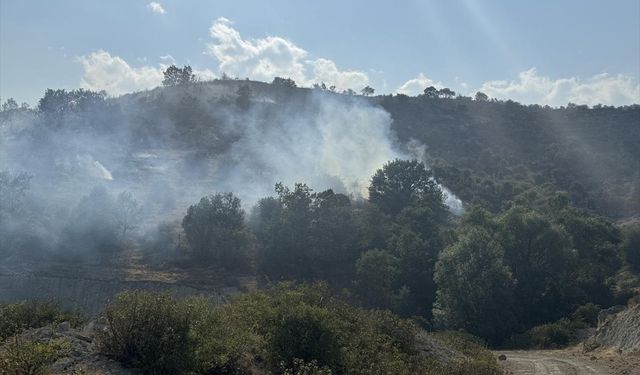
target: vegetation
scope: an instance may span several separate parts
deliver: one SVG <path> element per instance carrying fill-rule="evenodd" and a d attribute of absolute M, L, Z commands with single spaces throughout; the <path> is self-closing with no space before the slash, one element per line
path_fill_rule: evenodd
<path fill-rule="evenodd" d="M 53 340 L 43 343 L 16 338 L 9 340 L 0 347 L 0 375 L 44 375 L 49 373 L 47 366 L 54 363 L 58 359 L 64 356 L 69 350 L 68 342 L 61 340 Z"/>
<path fill-rule="evenodd" d="M 56 304 L 49 302 L 30 301 L 26 302 L 0 305 L 0 343 L 26 329 L 42 327 L 53 323 L 68 322 L 73 326 L 77 326 L 84 321 L 84 317 L 79 313 L 62 309 Z"/>
<path fill-rule="evenodd" d="M 387 312 L 356 309 L 334 298 L 323 284 L 294 286 L 284 284 L 268 290 L 242 295 L 226 305 L 215 307 L 200 298 L 177 300 L 168 296 L 144 292 L 128 292 L 120 295 L 115 304 L 104 313 L 108 328 L 100 338 L 101 348 L 108 354 L 140 369 L 146 374 L 219 373 L 248 373 L 252 371 L 297 374 L 370 374 L 436 374 L 445 367 L 451 374 L 468 374 L 471 368 L 481 369 L 476 374 L 498 374 L 495 360 L 482 344 L 469 337 L 450 334 L 442 334 L 429 338 L 460 352 L 462 359 L 441 358 L 419 351 L 421 335 L 427 335 L 410 321 L 403 320 Z"/>
<path fill-rule="evenodd" d="M 194 258 L 198 261 L 213 261 L 227 267 L 237 267 L 243 262 L 250 239 L 249 234 L 245 226 L 244 212 L 240 207 L 240 200 L 231 193 L 219 194 L 208 197 L 203 197 L 198 204 L 189 207 L 182 223 L 186 238 L 193 252 Z"/>
<path fill-rule="evenodd" d="M 130 192 L 113 196 L 103 188 L 95 188 L 60 220 L 38 200 L 26 204 L 33 187 L 29 175 L 0 172 L 0 248 L 4 256 L 23 257 L 54 242 L 65 259 L 109 261 L 137 239 L 167 266 L 201 266 L 211 272 L 254 273 L 261 288 L 279 282 L 325 283 L 320 286 L 281 286 L 244 295 L 224 306 L 214 307 L 202 299 L 178 300 L 166 295 L 126 292 L 103 314 L 109 329 L 101 336 L 102 351 L 147 373 L 243 373 L 251 369 L 288 374 L 327 373 L 495 373 L 495 364 L 481 343 L 466 335 L 473 334 L 493 346 L 555 348 L 572 343 L 576 330 L 595 325 L 599 309 L 626 303 L 637 292 L 640 269 L 640 229 L 633 216 L 640 212 L 638 126 L 639 106 L 547 108 L 493 100 L 479 91 L 474 99 L 457 96 L 451 89 L 428 87 L 421 96 L 373 96 L 375 90 L 367 86 L 360 97 L 339 99 L 373 103 L 389 112 L 402 147 L 411 148 L 414 139 L 426 145 L 424 160 L 390 160 L 372 175 L 366 200 L 331 190 L 315 191 L 303 183 L 275 185 L 274 195 L 261 198 L 247 216 L 238 197 L 230 192 L 205 196 L 186 209 L 181 221 L 160 224 L 152 240 L 144 241 L 134 237 L 138 223 L 148 213 Z M 238 122 L 259 126 L 306 106 L 308 97 L 341 95 L 323 83 L 312 90 L 297 87 L 293 79 L 277 77 L 271 84 L 224 79 L 214 82 L 232 94 L 215 100 L 205 95 L 208 83 L 193 82 L 192 69 L 172 67 L 164 73 L 167 88 L 115 100 L 88 90 L 47 90 L 37 109 L 19 108 L 15 102 L 5 102 L 0 118 L 16 126 L 27 120 L 39 126 L 14 132 L 24 141 L 54 147 L 58 138 L 86 134 L 110 137 L 121 132 L 131 134 L 131 143 L 120 147 L 123 154 L 168 144 L 187 155 L 182 178 L 199 172 L 230 149 L 240 137 Z M 57 315 L 18 305 L 0 310 L 2 339 L 23 329 L 58 320 Z M 423 354 L 425 336 L 456 348 L 465 359 L 446 361 Z M 159 182 L 143 201 L 158 212 L 176 212 L 176 202 L 154 192 L 171 189 Z M 464 213 L 457 217 L 446 207 L 443 184 L 465 202 Z M 60 238 L 46 237 L 46 225 L 62 227 Z M 424 329 L 438 329 L 438 334 L 425 334 Z M 262 119 L 248 117 L 255 111 Z"/>

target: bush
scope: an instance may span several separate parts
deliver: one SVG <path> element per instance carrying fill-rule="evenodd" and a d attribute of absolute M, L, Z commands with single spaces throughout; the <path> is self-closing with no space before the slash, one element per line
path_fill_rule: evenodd
<path fill-rule="evenodd" d="M 640 274 L 640 223 L 634 223 L 623 228 L 623 241 L 620 247 L 623 255 L 627 263 L 631 269 Z"/>
<path fill-rule="evenodd" d="M 190 334 L 190 329 L 195 316 L 189 304 L 180 302 L 166 294 L 159 294 L 137 291 L 119 293 L 114 305 L 110 307 L 104 312 L 103 316 L 108 328 L 97 336 L 100 349 L 108 355 L 128 365 L 139 368 L 146 374 L 178 374 L 191 370 L 193 366 L 194 343 Z"/>
<path fill-rule="evenodd" d="M 283 363 L 289 368 L 293 366 L 296 359 L 300 359 L 306 362 L 315 361 L 319 366 L 326 367 L 339 372 L 343 372 L 343 360 L 340 350 L 339 326 L 331 312 L 320 307 L 301 304 L 297 306 L 291 306 L 284 309 L 279 309 L 273 318 L 273 323 L 267 337 L 267 349 L 275 363 Z"/>
<path fill-rule="evenodd" d="M 540 325 L 532 328 L 523 334 L 515 335 L 509 340 L 509 346 L 518 348 L 539 349 L 555 349 L 564 347 L 568 345 L 572 342 L 574 335 L 574 330 L 571 322 L 567 319 L 562 319 L 556 322 Z"/>
<path fill-rule="evenodd" d="M 600 306 L 596 305 L 592 303 L 588 303 L 578 307 L 572 315 L 572 325 L 576 328 L 594 327 L 597 326 L 598 316 L 601 310 Z"/>
<path fill-rule="evenodd" d="M 115 304 L 104 314 L 108 329 L 98 337 L 101 350 L 126 364 L 140 368 L 146 374 L 225 374 L 280 373 L 296 375 L 361 374 L 428 374 L 430 353 L 418 351 L 416 335 L 420 332 L 415 324 L 386 311 L 371 311 L 354 308 L 331 297 L 326 285 L 292 287 L 286 283 L 269 290 L 240 295 L 227 304 L 215 308 L 202 298 L 177 300 L 166 295 L 144 292 L 130 292 L 119 295 Z M 496 365 L 492 356 L 482 345 L 474 341 L 467 343 L 469 337 L 460 335 L 453 341 L 442 346 L 457 344 L 456 349 L 465 353 L 469 362 L 446 365 L 445 369 L 478 368 L 489 369 Z M 482 370 L 480 374 L 493 375 L 494 373 Z M 450 374 L 470 374 L 473 372 L 454 372 Z"/>
<path fill-rule="evenodd" d="M 0 341 L 17 334 L 26 329 L 43 327 L 49 324 L 67 321 L 73 326 L 78 326 L 84 322 L 84 318 L 80 313 L 62 310 L 57 304 L 49 302 L 44 302 L 33 301 L 20 303 L 0 305 Z"/>
<path fill-rule="evenodd" d="M 13 339 L 9 339 L 0 349 L 0 375 L 38 375 L 47 373 L 47 366 L 51 364 L 68 353 L 70 346 L 67 341 L 59 340 L 53 340 L 45 343 L 23 340 L 16 337 Z"/>

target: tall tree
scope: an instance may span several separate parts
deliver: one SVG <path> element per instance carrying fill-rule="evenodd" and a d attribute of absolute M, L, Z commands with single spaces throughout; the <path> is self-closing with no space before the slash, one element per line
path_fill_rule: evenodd
<path fill-rule="evenodd" d="M 421 201 L 434 202 L 441 205 L 443 201 L 443 193 L 432 178 L 430 173 L 422 163 L 415 160 L 403 160 L 397 159 L 387 163 L 380 169 L 378 169 L 372 178 L 371 183 L 368 189 L 370 202 L 378 206 L 384 212 L 395 216 L 405 208 Z"/>
<path fill-rule="evenodd" d="M 244 212 L 241 208 L 241 201 L 231 193 L 218 194 L 202 198 L 198 204 L 189 207 L 186 215 L 183 219 L 182 224 L 186 237 L 196 259 L 206 261 L 217 261 L 226 266 L 238 266 L 243 259 L 249 243 L 249 239 L 244 220 Z"/>
<path fill-rule="evenodd" d="M 162 82 L 164 86 L 175 86 L 195 82 L 196 78 L 192 70 L 191 66 L 187 65 L 183 66 L 183 68 L 179 68 L 174 65 L 170 65 L 163 73 L 164 77 L 163 82 Z"/>
<path fill-rule="evenodd" d="M 433 312 L 436 326 L 447 329 L 461 329 L 484 338 L 493 344 L 499 343 L 511 333 L 516 323 L 511 308 L 515 281 L 512 277 L 509 267 L 504 262 L 502 246 L 483 228 L 473 226 L 464 230 L 456 244 L 445 249 L 436 264 L 435 281 L 438 287 L 436 302 Z"/>

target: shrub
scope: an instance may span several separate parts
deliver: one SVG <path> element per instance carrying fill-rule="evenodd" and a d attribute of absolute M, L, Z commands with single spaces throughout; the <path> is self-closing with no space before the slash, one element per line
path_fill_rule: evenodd
<path fill-rule="evenodd" d="M 54 340 L 44 343 L 37 342 L 26 340 L 22 340 L 16 337 L 7 341 L 0 349 L 0 375 L 38 375 L 47 373 L 47 366 L 51 364 L 68 353 L 70 346 L 67 341 L 59 340 Z"/>
<path fill-rule="evenodd" d="M 84 318 L 80 313 L 63 310 L 56 303 L 48 302 L 31 301 L 26 302 L 2 305 L 0 307 L 0 340 L 4 340 L 26 329 L 43 327 L 49 324 L 67 321 L 73 326 L 78 326 L 84 322 Z"/>
<path fill-rule="evenodd" d="M 133 292 L 124 292 L 118 295 L 115 303 L 104 312 L 103 317 L 107 325 L 107 329 L 98 335 L 99 346 L 104 353 L 128 365 L 139 368 L 146 374 L 177 374 L 185 372 L 193 368 L 194 343 L 189 333 L 193 318 L 193 311 L 187 303 L 181 303 L 168 295 L 135 291 Z"/>
<path fill-rule="evenodd" d="M 329 311 L 320 307 L 302 304 L 297 306 L 291 306 L 278 310 L 275 315 L 271 317 L 272 323 L 270 331 L 267 336 L 267 349 L 275 363 L 284 363 L 288 368 L 294 365 L 295 359 L 300 359 L 306 362 L 314 361 L 320 366 L 329 368 L 336 371 L 343 372 L 343 360 L 340 350 L 340 340 L 338 323 Z"/>
<path fill-rule="evenodd" d="M 128 365 L 137 367 L 147 374 L 228 374 L 279 373 L 296 375 L 361 374 L 432 374 L 426 371 L 431 353 L 418 353 L 416 336 L 419 331 L 415 323 L 398 317 L 387 311 L 371 311 L 354 308 L 332 297 L 326 285 L 305 285 L 294 287 L 289 284 L 282 284 L 271 289 L 237 296 L 230 303 L 216 307 L 211 306 L 206 299 L 196 298 L 177 300 L 166 295 L 144 292 L 130 292 L 119 295 L 115 304 L 106 311 L 107 331 L 98 335 L 99 346 L 104 352 Z M 443 369 L 471 368 L 476 365 L 484 369 L 495 367 L 495 360 L 483 345 L 475 342 L 465 343 L 469 338 L 460 334 L 452 343 L 469 357 L 468 363 L 457 363 Z M 464 375 L 472 372 L 443 372 Z M 483 370 L 482 375 L 495 374 Z"/>
<path fill-rule="evenodd" d="M 545 349 L 555 349 L 567 346 L 572 341 L 574 334 L 574 330 L 571 322 L 567 319 L 562 319 L 556 322 L 540 325 L 532 328 L 523 334 L 515 335 L 509 340 L 509 345 L 518 348 Z"/>
<path fill-rule="evenodd" d="M 575 328 L 594 327 L 597 325 L 598 320 L 598 316 L 601 310 L 600 306 L 596 305 L 592 303 L 587 303 L 587 304 L 579 306 L 572 315 L 572 324 Z"/>
<path fill-rule="evenodd" d="M 620 246 L 623 256 L 631 269 L 640 274 L 640 223 L 634 223 L 623 228 L 623 240 Z"/>

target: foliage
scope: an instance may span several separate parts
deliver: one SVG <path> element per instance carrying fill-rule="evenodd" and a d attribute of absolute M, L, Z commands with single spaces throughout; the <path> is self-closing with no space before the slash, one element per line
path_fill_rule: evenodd
<path fill-rule="evenodd" d="M 0 305 L 0 342 L 21 332 L 26 329 L 42 327 L 53 323 L 57 323 L 67 321 L 73 326 L 78 326 L 85 320 L 81 313 L 61 309 L 59 305 L 49 302 L 30 301 L 18 303 Z"/>
<path fill-rule="evenodd" d="M 278 183 L 275 190 L 279 197 L 260 201 L 254 216 L 254 225 L 258 241 L 261 245 L 259 254 L 260 268 L 268 276 L 278 279 L 314 279 L 318 278 L 343 282 L 353 275 L 353 269 L 360 250 L 358 245 L 356 224 L 349 198 L 342 194 L 336 194 L 331 190 L 315 193 L 305 184 L 296 184 L 293 190 Z"/>
<path fill-rule="evenodd" d="M 145 374 L 164 373 L 194 373 L 199 374 L 222 373 L 245 373 L 330 374 L 394 374 L 433 373 L 426 370 L 429 363 L 441 361 L 418 353 L 416 337 L 419 330 L 414 323 L 399 318 L 388 312 L 360 310 L 349 306 L 331 296 L 326 286 L 321 284 L 295 286 L 283 284 L 268 290 L 240 295 L 227 304 L 215 307 L 202 298 L 177 300 L 165 295 L 146 292 L 126 292 L 118 296 L 116 303 L 104 313 L 108 329 L 99 336 L 100 348 L 114 358 L 141 369 Z M 469 360 L 481 362 L 487 351 L 467 352 Z M 457 345 L 476 345 L 461 343 L 471 338 L 456 338 Z"/>
<path fill-rule="evenodd" d="M 273 85 L 276 85 L 286 87 L 293 88 L 297 87 L 296 83 L 293 79 L 289 78 L 275 77 L 272 82 Z"/>
<path fill-rule="evenodd" d="M 119 294 L 114 304 L 104 312 L 103 317 L 107 325 L 107 330 L 98 333 L 98 342 L 102 351 L 117 360 L 140 369 L 146 374 L 180 374 L 193 368 L 193 340 L 190 334 L 192 319 L 195 318 L 188 303 L 181 303 L 167 295 L 132 291 Z"/>
<path fill-rule="evenodd" d="M 634 271 L 638 274 L 640 274 L 640 224 L 638 223 L 628 225 L 623 228 L 623 240 L 620 247 L 625 260 Z"/>
<path fill-rule="evenodd" d="M 438 287 L 436 302 L 434 308 L 434 318 L 436 325 L 442 328 L 463 329 L 486 339 L 491 343 L 497 343 L 510 332 L 514 325 L 514 317 L 510 306 L 513 300 L 514 282 L 511 271 L 504 261 L 504 249 L 484 230 L 472 227 L 461 234 L 457 243 L 445 249 L 438 260 L 434 277 Z"/>
<path fill-rule="evenodd" d="M 202 198 L 198 204 L 189 207 L 186 215 L 183 219 L 182 224 L 187 240 L 193 253 L 194 259 L 201 261 L 210 261 L 217 262 L 226 267 L 239 267 L 243 263 L 250 239 L 244 220 L 244 212 L 241 208 L 240 200 L 231 193 L 218 194 Z"/>
<path fill-rule="evenodd" d="M 436 202 L 442 205 L 443 196 L 441 191 L 433 180 L 429 171 L 425 168 L 424 164 L 414 160 L 401 160 L 397 159 L 384 165 L 382 169 L 378 169 L 372 178 L 371 183 L 368 189 L 370 202 L 378 206 L 384 212 L 388 214 L 395 215 L 399 213 L 405 208 L 422 201 L 432 202 Z"/>
<path fill-rule="evenodd" d="M 596 305 L 592 303 L 588 303 L 580 306 L 571 314 L 571 319 L 574 326 L 595 327 L 597 326 L 598 316 L 601 310 L 600 306 Z"/>
<path fill-rule="evenodd" d="M 567 346 L 573 339 L 573 331 L 569 319 L 563 319 L 556 322 L 535 326 L 523 334 L 517 335 L 510 339 L 509 346 L 520 348 L 543 349 L 557 349 Z"/>
<path fill-rule="evenodd" d="M 0 375 L 44 375 L 48 373 L 47 366 L 54 363 L 57 359 L 62 357 L 69 352 L 70 348 L 69 342 L 62 340 L 52 340 L 44 343 L 25 340 L 15 337 L 4 342 L 0 349 Z"/>
<path fill-rule="evenodd" d="M 187 65 L 186 64 L 183 68 L 179 68 L 174 65 L 170 65 L 163 73 L 164 77 L 163 82 L 162 82 L 164 86 L 173 86 L 182 85 L 190 83 L 195 82 L 196 78 L 192 70 L 191 66 Z"/>

